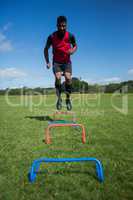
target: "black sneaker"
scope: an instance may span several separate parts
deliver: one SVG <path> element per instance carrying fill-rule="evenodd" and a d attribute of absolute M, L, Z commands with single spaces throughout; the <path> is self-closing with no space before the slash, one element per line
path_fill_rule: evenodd
<path fill-rule="evenodd" d="M 60 98 L 58 98 L 56 105 L 57 110 L 61 110 L 62 108 L 62 99 Z"/>
<path fill-rule="evenodd" d="M 72 108 L 71 100 L 68 98 L 67 97 L 66 102 L 67 110 L 71 110 Z"/>

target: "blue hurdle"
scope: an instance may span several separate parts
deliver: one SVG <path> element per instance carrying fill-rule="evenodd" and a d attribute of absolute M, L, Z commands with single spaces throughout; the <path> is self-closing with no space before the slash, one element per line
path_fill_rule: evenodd
<path fill-rule="evenodd" d="M 103 170 L 101 162 L 97 159 L 96 158 L 92 158 L 88 157 L 90 158 L 41 158 L 33 161 L 31 168 L 28 175 L 29 180 L 31 183 L 35 181 L 40 165 L 43 162 L 47 163 L 54 162 L 75 162 L 90 161 L 95 162 L 96 166 L 96 173 L 99 181 L 102 182 L 104 181 L 104 177 Z"/>

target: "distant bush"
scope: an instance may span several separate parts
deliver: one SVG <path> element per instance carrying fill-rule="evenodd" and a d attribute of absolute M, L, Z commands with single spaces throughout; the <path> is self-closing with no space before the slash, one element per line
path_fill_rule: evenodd
<path fill-rule="evenodd" d="M 72 92 L 77 93 L 94 93 L 101 92 L 108 93 L 112 93 L 116 91 L 120 92 L 120 93 L 124 92 L 133 93 L 133 80 L 131 80 L 119 83 L 112 83 L 105 85 L 94 84 L 92 85 L 88 84 L 87 82 L 76 77 L 73 77 L 72 80 Z M 45 95 L 54 94 L 55 92 L 55 88 L 43 88 L 39 87 L 33 88 L 24 87 L 22 88 L 18 88 L 12 89 L 6 88 L 8 89 L 1 89 L 0 91 L 0 95 L 4 95 L 7 93 L 10 95 Z M 62 86 L 62 90 L 65 91 L 65 83 L 63 82 Z M 127 90 L 124 89 L 127 88 Z"/>

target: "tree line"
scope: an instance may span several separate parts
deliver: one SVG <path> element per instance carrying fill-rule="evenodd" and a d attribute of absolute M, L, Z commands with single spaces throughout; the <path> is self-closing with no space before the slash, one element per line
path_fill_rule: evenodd
<path fill-rule="evenodd" d="M 87 84 L 89 83 L 76 77 L 73 77 L 72 80 L 72 92 L 75 93 L 96 93 L 100 92 L 107 93 L 112 93 L 116 92 L 123 93 L 127 92 L 129 93 L 133 93 L 133 80 L 125 81 L 126 82 L 114 83 L 110 83 L 105 85 L 95 84 Z M 54 87 L 48 88 L 44 88 L 38 87 L 34 88 L 22 87 L 24 88 L 20 88 L 8 89 L 10 88 L 2 89 L 0 91 L 0 95 L 6 95 L 4 94 L 15 95 L 38 95 L 43 94 L 41 95 L 53 94 L 55 93 L 55 89 Z M 62 91 L 65 91 L 65 84 L 63 81 L 62 86 Z"/>

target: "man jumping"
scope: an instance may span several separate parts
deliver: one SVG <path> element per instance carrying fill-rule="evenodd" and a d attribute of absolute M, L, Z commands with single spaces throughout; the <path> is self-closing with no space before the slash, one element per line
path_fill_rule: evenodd
<path fill-rule="evenodd" d="M 70 55 L 71 55 L 76 51 L 77 47 L 76 41 L 74 35 L 69 32 L 66 31 L 67 27 L 67 20 L 65 16 L 59 16 L 57 19 L 57 31 L 48 36 L 47 41 L 44 50 L 44 55 L 46 62 L 46 63 L 48 70 L 51 66 L 51 64 L 49 60 L 49 55 L 48 51 L 51 46 L 52 46 L 53 54 L 53 72 L 55 76 L 55 83 L 56 93 L 58 98 L 57 100 L 56 107 L 59 111 L 62 107 L 61 88 L 61 79 L 62 73 L 64 74 L 65 78 L 65 86 L 66 98 L 66 102 L 67 110 L 71 110 L 72 108 L 71 99 L 70 101 L 70 96 L 72 88 L 72 76 L 71 78 L 72 72 L 72 64 L 70 59 Z"/>

